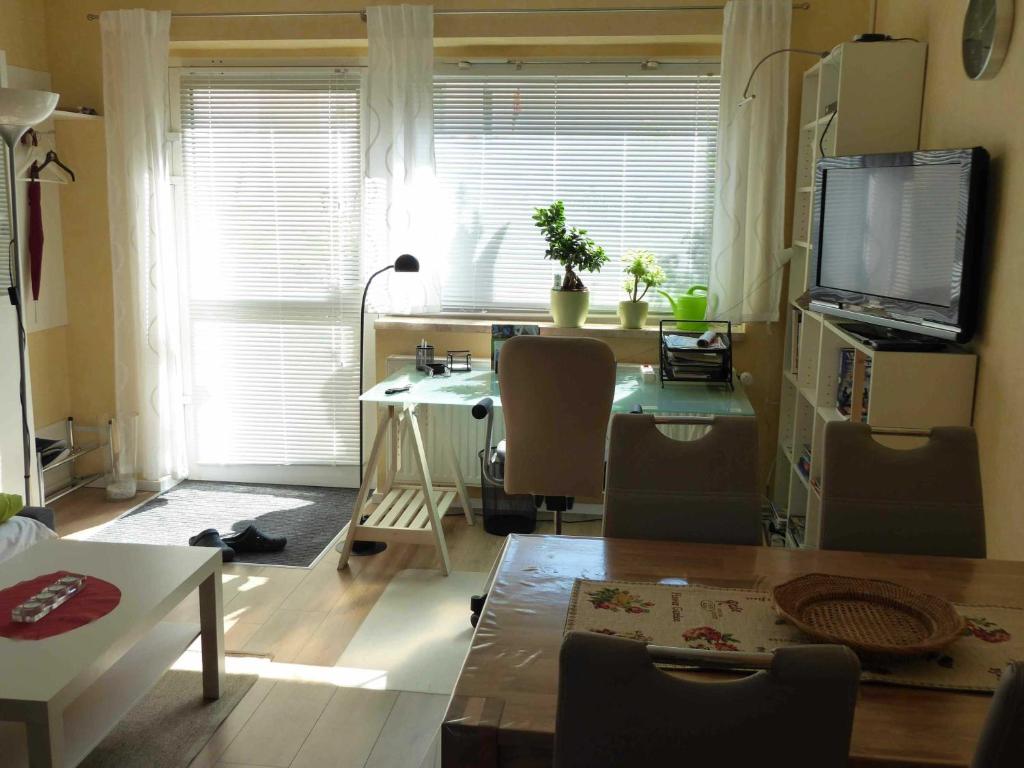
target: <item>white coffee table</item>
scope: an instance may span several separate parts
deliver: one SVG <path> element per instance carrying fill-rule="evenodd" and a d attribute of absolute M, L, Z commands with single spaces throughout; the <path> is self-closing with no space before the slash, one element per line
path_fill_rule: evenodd
<path fill-rule="evenodd" d="M 109 580 L 122 591 L 121 603 L 109 614 L 71 632 L 41 640 L 13 640 L 0 637 L 0 720 L 25 722 L 30 768 L 69 768 L 76 767 L 162 675 L 201 632 L 204 697 L 219 699 L 224 677 L 224 656 L 221 555 L 217 549 L 51 540 L 39 544 L 0 565 L 0 589 L 60 569 Z M 195 589 L 199 589 L 200 623 L 172 623 L 161 620 Z"/>

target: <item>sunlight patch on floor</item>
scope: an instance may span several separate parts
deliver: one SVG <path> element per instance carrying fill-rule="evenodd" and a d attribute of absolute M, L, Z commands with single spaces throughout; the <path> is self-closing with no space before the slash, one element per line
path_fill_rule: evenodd
<path fill-rule="evenodd" d="M 256 656 L 239 656 L 227 654 L 225 658 L 225 670 L 227 674 L 256 675 L 263 679 L 333 685 L 337 687 L 385 690 L 387 685 L 387 672 L 383 670 L 363 669 L 348 667 L 328 667 L 276 662 L 269 658 Z M 188 650 L 173 665 L 171 669 L 189 671 L 201 671 L 202 667 L 201 651 Z"/>

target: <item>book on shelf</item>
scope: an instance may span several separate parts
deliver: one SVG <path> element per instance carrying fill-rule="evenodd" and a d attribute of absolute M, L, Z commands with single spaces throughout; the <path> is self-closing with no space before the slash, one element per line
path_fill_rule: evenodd
<path fill-rule="evenodd" d="M 860 423 L 867 423 L 872 360 L 865 355 L 859 354 L 852 348 L 841 348 L 839 352 L 839 365 L 836 395 L 836 412 L 845 419 Z M 859 393 L 856 397 L 854 393 Z"/>
<path fill-rule="evenodd" d="M 790 352 L 789 369 L 794 375 L 797 373 L 799 364 L 799 348 L 803 313 L 799 310 L 795 308 L 791 308 L 792 318 L 791 326 L 792 332 Z"/>
<path fill-rule="evenodd" d="M 803 447 L 797 463 L 797 470 L 803 475 L 805 479 L 809 479 L 810 475 L 811 453 L 811 446 L 805 444 Z"/>
<path fill-rule="evenodd" d="M 871 358 L 862 356 L 860 360 L 863 364 L 861 394 L 859 412 L 859 421 L 864 423 L 868 422 L 870 384 L 871 380 L 872 362 Z"/>

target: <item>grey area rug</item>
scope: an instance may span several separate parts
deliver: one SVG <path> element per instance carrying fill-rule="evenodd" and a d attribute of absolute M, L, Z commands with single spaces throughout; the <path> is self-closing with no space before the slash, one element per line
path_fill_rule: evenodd
<path fill-rule="evenodd" d="M 357 490 L 344 488 L 229 483 L 187 480 L 86 537 L 93 541 L 174 545 L 187 545 L 189 538 L 208 528 L 215 528 L 223 536 L 242 531 L 251 523 L 264 533 L 287 536 L 288 543 L 283 551 L 276 553 L 238 553 L 235 561 L 264 565 L 310 566 L 350 520 Z"/>
<path fill-rule="evenodd" d="M 81 764 L 81 768 L 185 768 L 201 750 L 258 678 L 254 675 L 226 675 L 220 699 L 206 702 L 202 697 L 202 677 L 200 672 L 172 670 L 164 674 L 152 689 L 90 754 Z"/>

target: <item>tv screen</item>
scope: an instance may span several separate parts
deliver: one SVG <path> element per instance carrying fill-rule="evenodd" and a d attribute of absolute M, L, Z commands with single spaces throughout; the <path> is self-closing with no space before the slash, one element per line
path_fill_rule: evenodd
<path fill-rule="evenodd" d="M 949 307 L 956 241 L 959 171 L 956 165 L 930 166 L 901 166 L 882 168 L 838 169 L 830 172 L 822 235 L 821 285 L 871 295 Z"/>
<path fill-rule="evenodd" d="M 829 158 L 818 161 L 811 288 L 812 309 L 963 341 L 973 325 L 973 278 L 980 236 L 979 213 L 986 155 L 983 149 L 948 150 L 882 155 Z"/>

